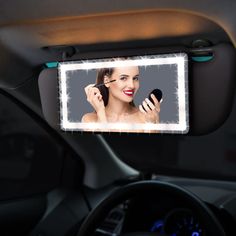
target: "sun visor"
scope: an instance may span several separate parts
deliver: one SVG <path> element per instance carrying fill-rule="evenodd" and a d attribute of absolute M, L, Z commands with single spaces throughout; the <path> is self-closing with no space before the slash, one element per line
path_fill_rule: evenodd
<path fill-rule="evenodd" d="M 230 113 L 232 107 L 233 97 L 235 89 L 235 69 L 236 57 L 235 50 L 230 44 L 222 44 L 215 46 L 206 48 L 206 50 L 201 48 L 193 49 L 181 49 L 181 51 L 174 51 L 171 53 L 185 53 L 188 57 L 188 61 L 187 65 L 188 69 L 188 73 L 187 77 L 188 83 L 188 87 L 185 91 L 188 98 L 188 114 L 189 128 L 188 134 L 193 135 L 199 135 L 206 134 L 217 129 L 227 118 Z M 46 68 L 40 74 L 38 80 L 43 114 L 48 123 L 55 129 L 60 130 L 60 108 L 61 104 L 59 100 L 60 94 L 58 77 L 59 75 L 57 68 Z M 131 55 L 142 55 L 151 54 L 152 50 L 148 49 L 147 51 L 143 50 Z M 78 93 L 81 93 L 81 96 L 85 96 L 83 89 L 78 89 Z M 109 52 L 107 57 L 113 57 L 112 52 Z M 164 99 L 169 99 L 165 97 L 167 93 L 164 93 Z M 153 50 L 156 54 L 158 50 Z M 97 58 L 96 54 L 93 58 Z M 169 48 L 168 53 L 171 51 Z M 125 56 L 129 55 L 128 52 Z"/>
<path fill-rule="evenodd" d="M 44 69 L 40 74 L 38 80 L 40 95 L 41 102 L 42 106 L 42 110 L 45 118 L 46 120 L 49 124 L 51 126 L 56 130 L 60 130 L 60 105 L 59 101 L 58 76 L 58 72 L 57 68 L 47 68 L 49 69 Z"/>
<path fill-rule="evenodd" d="M 0 43 L 0 88 L 8 89 L 12 89 L 16 88 L 20 86 L 38 73 L 38 68 L 33 68 L 31 64 L 10 50 Z"/>
<path fill-rule="evenodd" d="M 229 115 L 232 108 L 233 98 L 235 91 L 235 86 L 236 70 L 235 66 L 236 62 L 236 58 L 235 49 L 231 45 L 224 44 L 212 47 L 212 59 L 208 61 L 194 61 L 192 56 L 189 78 L 190 82 L 189 96 L 190 94 L 190 134 L 204 134 L 215 130 L 222 125 Z"/>

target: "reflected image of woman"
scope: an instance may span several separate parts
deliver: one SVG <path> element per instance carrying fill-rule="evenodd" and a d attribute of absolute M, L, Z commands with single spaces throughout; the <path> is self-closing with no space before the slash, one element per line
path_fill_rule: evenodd
<path fill-rule="evenodd" d="M 90 122 L 113 123 L 117 122 L 122 123 L 152 123 L 156 124 L 160 122 L 159 121 L 160 104 L 154 95 L 152 93 L 151 98 L 153 99 L 153 103 L 147 98 L 143 101 L 141 106 L 140 104 L 138 109 L 134 103 L 134 98 L 140 86 L 139 81 L 139 66 L 123 66 L 125 67 L 105 68 L 99 69 L 97 74 L 96 85 L 105 84 L 96 88 L 95 84 L 91 84 L 85 87 L 85 92 L 87 97 L 87 101 L 91 104 L 94 109 L 94 112 L 85 114 L 82 118 L 82 122 Z"/>

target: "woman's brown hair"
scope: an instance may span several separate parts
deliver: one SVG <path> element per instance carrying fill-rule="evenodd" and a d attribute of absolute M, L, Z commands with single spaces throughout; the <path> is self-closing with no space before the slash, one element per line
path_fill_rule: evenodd
<path fill-rule="evenodd" d="M 99 69 L 97 73 L 96 84 L 100 84 L 104 83 L 104 77 L 106 76 L 110 78 L 114 71 L 114 68 L 102 68 L 100 69 Z M 102 96 L 103 102 L 104 100 L 104 104 L 106 107 L 108 103 L 109 93 L 108 88 L 104 85 L 103 85 L 98 88 L 99 89 Z"/>

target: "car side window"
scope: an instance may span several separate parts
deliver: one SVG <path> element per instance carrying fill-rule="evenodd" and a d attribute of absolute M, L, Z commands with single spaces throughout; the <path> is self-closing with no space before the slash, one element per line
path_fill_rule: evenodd
<path fill-rule="evenodd" d="M 0 200 L 15 197 L 21 197 L 47 191 L 55 187 L 59 184 L 61 171 L 62 171 L 63 153 L 63 148 L 42 127 L 23 110 L 6 96 L 0 93 Z"/>

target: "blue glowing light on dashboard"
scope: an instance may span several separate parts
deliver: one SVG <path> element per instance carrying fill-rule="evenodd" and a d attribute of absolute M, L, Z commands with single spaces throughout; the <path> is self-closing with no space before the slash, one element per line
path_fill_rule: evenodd
<path fill-rule="evenodd" d="M 150 231 L 153 232 L 163 232 L 163 228 L 164 222 L 163 220 L 159 220 L 155 222 L 152 227 Z"/>
<path fill-rule="evenodd" d="M 199 232 L 193 232 L 191 236 L 200 236 Z"/>

